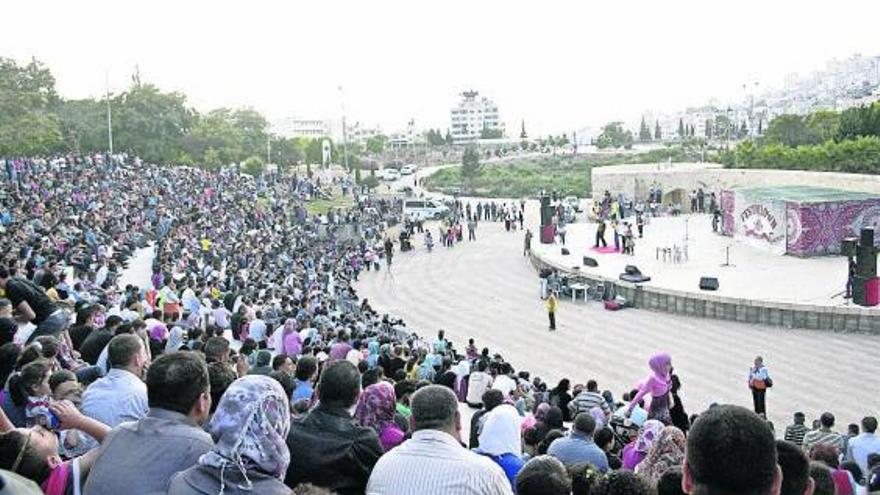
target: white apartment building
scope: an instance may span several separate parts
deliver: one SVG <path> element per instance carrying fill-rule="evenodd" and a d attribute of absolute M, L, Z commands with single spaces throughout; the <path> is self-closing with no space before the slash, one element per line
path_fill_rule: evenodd
<path fill-rule="evenodd" d="M 317 138 L 330 136 L 332 128 L 330 121 L 318 119 L 306 119 L 291 117 L 277 121 L 273 124 L 272 128 L 275 133 L 287 138 Z"/>
<path fill-rule="evenodd" d="M 454 144 L 460 144 L 473 143 L 480 139 L 484 129 L 496 131 L 501 131 L 502 137 L 504 132 L 504 125 L 500 120 L 498 106 L 491 100 L 485 97 L 479 97 L 479 92 L 471 90 L 460 93 L 462 98 L 458 105 L 451 110 L 451 133 Z"/>

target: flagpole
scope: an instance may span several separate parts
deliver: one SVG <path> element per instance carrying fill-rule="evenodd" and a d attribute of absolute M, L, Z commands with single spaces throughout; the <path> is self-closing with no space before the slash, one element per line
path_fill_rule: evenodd
<path fill-rule="evenodd" d="M 108 135 L 109 151 L 112 156 L 113 153 L 113 146 L 112 123 L 112 116 L 110 100 L 109 81 L 109 72 L 105 70 L 106 101 L 107 109 L 107 127 Z"/>

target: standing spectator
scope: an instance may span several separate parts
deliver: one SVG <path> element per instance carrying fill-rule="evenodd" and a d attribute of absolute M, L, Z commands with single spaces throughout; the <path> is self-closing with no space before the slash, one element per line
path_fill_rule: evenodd
<path fill-rule="evenodd" d="M 516 494 L 521 495 L 568 495 L 572 493 L 572 484 L 565 467 L 558 459 L 548 455 L 542 455 L 534 458 L 525 464 L 516 477 Z"/>
<path fill-rule="evenodd" d="M 880 454 L 880 437 L 876 436 L 876 431 L 878 424 L 876 417 L 868 416 L 861 419 L 862 433 L 854 438 L 850 439 L 847 450 L 846 458 L 856 462 L 864 473 L 869 473 L 868 466 L 868 456 L 872 454 Z"/>
<path fill-rule="evenodd" d="M 217 443 L 211 451 L 200 457 L 197 464 L 175 475 L 170 482 L 168 495 L 201 495 L 207 493 L 224 493 L 230 495 L 259 494 L 276 495 L 289 495 L 290 489 L 281 481 L 290 462 L 290 455 L 285 441 L 290 425 L 290 417 L 288 400 L 280 384 L 271 378 L 263 376 L 246 376 L 235 381 L 227 390 L 220 402 L 208 428 Z"/>
<path fill-rule="evenodd" d="M 692 426 L 688 439 L 685 459 L 682 470 L 684 491 L 690 494 L 734 494 L 779 495 L 783 475 L 777 463 L 776 444 L 772 433 L 761 418 L 741 406 L 718 405 L 701 414 Z"/>
<path fill-rule="evenodd" d="M 555 440 L 549 447 L 547 453 L 560 460 L 563 464 L 568 465 L 587 462 L 597 467 L 600 471 L 604 472 L 608 470 L 608 464 L 606 456 L 603 450 L 594 443 L 593 436 L 596 425 L 596 421 L 590 413 L 585 412 L 578 414 L 575 418 L 572 431 L 569 436 Z"/>
<path fill-rule="evenodd" d="M 752 393 L 755 413 L 765 415 L 766 418 L 766 404 L 765 399 L 766 393 L 766 389 L 772 387 L 773 383 L 766 368 L 763 363 L 763 357 L 757 356 L 754 361 L 754 366 L 750 368 L 749 375 L 749 387 Z"/>
<path fill-rule="evenodd" d="M 401 494 L 438 495 L 503 495 L 512 494 L 511 486 L 502 469 L 491 460 L 463 448 L 460 443 L 461 419 L 458 410 L 458 402 L 453 392 L 444 386 L 430 385 L 417 391 L 412 398 L 412 424 L 414 431 L 412 438 L 383 456 L 376 465 L 370 477 L 366 492 L 369 495 Z"/>
<path fill-rule="evenodd" d="M 161 356 L 151 365 L 147 374 L 147 386 L 150 409 L 148 415 L 136 422 L 122 424 L 112 431 L 101 447 L 83 490 L 83 495 L 145 495 L 165 492 L 171 477 L 184 466 L 191 466 L 197 463 L 201 455 L 211 450 L 214 446 L 211 436 L 200 427 L 209 417 L 211 401 L 208 372 L 206 362 L 197 353 L 179 352 Z"/>
<path fill-rule="evenodd" d="M 802 447 L 806 452 L 810 452 L 813 446 L 820 444 L 827 445 L 837 448 L 839 452 L 843 452 L 845 446 L 844 437 L 838 433 L 831 430 L 835 423 L 835 418 L 833 414 L 829 412 L 824 412 L 820 417 L 820 425 L 819 429 L 808 432 L 804 435 Z"/>
<path fill-rule="evenodd" d="M 556 319 L 555 317 L 558 306 L 558 303 L 555 290 L 551 290 L 547 298 L 546 302 L 546 306 L 548 314 L 549 322 L 549 331 L 556 331 Z"/>
<path fill-rule="evenodd" d="M 803 443 L 804 437 L 808 431 L 808 429 L 805 425 L 805 416 L 803 412 L 795 412 L 793 416 L 793 424 L 785 428 L 784 440 L 791 442 L 800 447 Z"/>
<path fill-rule="evenodd" d="M 304 483 L 311 483 L 317 486 L 327 488 L 342 495 L 363 493 L 372 469 L 383 452 L 378 436 L 372 428 L 359 426 L 354 423 L 349 410 L 356 405 L 361 391 L 361 378 L 356 367 L 346 360 L 332 362 L 322 373 L 318 387 L 318 403 L 305 417 L 293 423 L 287 441 L 291 454 L 291 462 L 285 477 L 285 484 L 292 488 Z"/>
<path fill-rule="evenodd" d="M 95 419 L 113 428 L 124 422 L 137 421 L 147 415 L 149 407 L 148 390 L 143 381 L 144 371 L 148 363 L 148 358 L 143 341 L 137 335 L 123 334 L 112 338 L 108 346 L 108 363 L 111 368 L 107 375 L 92 383 L 84 392 L 82 402 L 82 410 L 85 415 Z"/>

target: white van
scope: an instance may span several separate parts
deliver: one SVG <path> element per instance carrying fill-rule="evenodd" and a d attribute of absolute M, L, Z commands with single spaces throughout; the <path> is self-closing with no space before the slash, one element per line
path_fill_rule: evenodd
<path fill-rule="evenodd" d="M 408 164 L 401 168 L 400 173 L 405 176 L 406 175 L 411 175 L 416 172 L 417 168 L 417 166 L 413 164 Z"/>
<path fill-rule="evenodd" d="M 430 219 L 439 219 L 448 213 L 448 207 L 437 200 L 426 198 L 421 199 L 407 199 L 404 203 L 404 215 L 408 220 L 415 221 Z"/>

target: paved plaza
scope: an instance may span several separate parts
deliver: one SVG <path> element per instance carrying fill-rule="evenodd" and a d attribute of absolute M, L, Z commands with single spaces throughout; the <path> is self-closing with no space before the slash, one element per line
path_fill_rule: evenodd
<path fill-rule="evenodd" d="M 438 329 L 444 329 L 460 350 L 472 336 L 478 347 L 488 346 L 512 362 L 519 369 L 526 369 L 552 383 L 568 376 L 576 384 L 595 377 L 602 389 L 612 389 L 617 397 L 648 374 L 647 361 L 652 352 L 662 350 L 670 352 L 683 385 L 681 395 L 688 413 L 697 412 L 713 402 L 731 402 L 751 406 L 751 396 L 747 384 L 747 372 L 755 355 L 762 354 L 776 384 L 768 394 L 768 412 L 779 433 L 790 420 L 790 413 L 802 409 L 810 419 L 827 410 L 834 411 L 843 430 L 846 423 L 857 422 L 867 413 L 877 414 L 880 401 L 876 392 L 876 377 L 880 375 L 880 359 L 876 358 L 880 336 L 754 326 L 724 321 L 697 319 L 637 309 L 607 312 L 597 303 L 563 301 L 557 317 L 559 330 L 550 334 L 543 302 L 539 299 L 537 274 L 522 253 L 523 232 L 505 233 L 502 223 L 481 222 L 477 230 L 478 242 L 464 242 L 451 249 L 437 247 L 428 254 L 419 238 L 414 252 L 396 253 L 392 276 L 384 271 L 363 273 L 357 289 L 377 309 L 400 316 L 425 338 L 432 338 Z M 535 232 L 536 202 L 528 205 L 527 225 Z"/>

